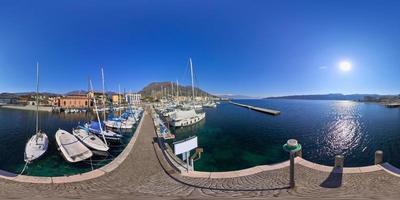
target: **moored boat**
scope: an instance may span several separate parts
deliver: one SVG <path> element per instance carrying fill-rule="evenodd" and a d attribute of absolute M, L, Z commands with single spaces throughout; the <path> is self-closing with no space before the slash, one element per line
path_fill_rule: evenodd
<path fill-rule="evenodd" d="M 104 139 L 116 141 L 120 140 L 123 136 L 120 134 L 113 132 L 115 131 L 107 130 L 105 129 L 100 127 L 101 125 L 97 122 L 91 121 L 93 122 L 87 123 L 85 124 L 85 128 L 87 128 L 90 132 L 95 134 L 99 136 L 103 136 L 106 138 Z"/>
<path fill-rule="evenodd" d="M 39 131 L 37 134 L 33 135 L 27 143 L 25 148 L 24 161 L 29 163 L 36 159 L 37 159 L 43 155 L 46 151 L 48 147 L 48 138 L 46 134 Z"/>
<path fill-rule="evenodd" d="M 87 159 L 93 156 L 93 153 L 73 135 L 70 133 L 64 130 L 61 130 L 61 129 L 56 132 L 55 136 L 58 147 L 58 148 L 61 152 L 65 160 L 72 163 L 79 162 Z"/>
<path fill-rule="evenodd" d="M 38 97 L 39 89 L 39 65 L 37 62 L 37 73 L 36 98 L 36 103 L 35 101 L 36 107 L 36 134 L 31 137 L 28 141 L 25 147 L 24 158 L 25 163 L 29 163 L 36 159 L 40 157 L 47 151 L 48 147 L 48 139 L 47 135 L 43 132 L 39 130 L 39 116 L 38 112 L 39 108 L 39 101 Z"/>
<path fill-rule="evenodd" d="M 83 127 L 79 127 L 79 128 L 73 130 L 72 132 L 75 137 L 76 137 L 84 144 L 88 147 L 94 150 L 103 151 L 108 151 L 109 149 L 109 147 L 99 138 L 95 135 L 90 133 L 89 130 L 88 130 Z"/>
<path fill-rule="evenodd" d="M 117 119 L 108 120 L 103 122 L 105 125 L 106 126 L 110 128 L 121 129 L 129 129 L 133 128 L 134 123 L 128 121 L 124 121 L 126 120 L 115 118 Z"/>
<path fill-rule="evenodd" d="M 205 118 L 205 114 L 204 112 L 200 113 L 195 113 L 197 112 L 193 109 L 189 110 L 179 110 L 175 113 L 171 115 L 170 120 L 170 124 L 175 127 L 180 127 L 189 126 L 199 122 Z"/>

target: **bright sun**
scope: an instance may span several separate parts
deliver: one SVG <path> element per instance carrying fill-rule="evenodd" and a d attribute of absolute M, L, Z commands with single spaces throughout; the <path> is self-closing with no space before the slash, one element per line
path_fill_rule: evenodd
<path fill-rule="evenodd" d="M 345 71 L 350 71 L 352 67 L 351 63 L 348 61 L 341 61 L 339 64 L 340 70 Z"/>

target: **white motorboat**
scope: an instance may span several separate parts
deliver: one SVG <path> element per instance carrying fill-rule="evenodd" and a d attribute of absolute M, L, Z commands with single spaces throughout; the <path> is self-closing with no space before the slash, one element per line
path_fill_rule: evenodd
<path fill-rule="evenodd" d="M 217 106 L 217 104 L 213 102 L 208 102 L 202 105 L 205 107 L 214 108 L 218 107 Z"/>
<path fill-rule="evenodd" d="M 168 110 L 164 112 L 163 115 L 164 117 L 168 117 L 175 113 L 177 111 L 175 110 Z"/>
<path fill-rule="evenodd" d="M 74 129 L 72 132 L 75 137 L 76 137 L 84 144 L 88 147 L 94 150 L 103 151 L 108 151 L 109 149 L 109 147 L 99 138 L 95 135 L 90 133 L 89 131 L 84 129 L 85 128 L 77 128 L 79 129 Z"/>
<path fill-rule="evenodd" d="M 93 153 L 72 134 L 64 130 L 59 129 L 56 133 L 55 136 L 58 147 L 66 161 L 73 163 L 82 161 L 87 159 L 93 156 Z"/>
<path fill-rule="evenodd" d="M 129 129 L 133 128 L 134 123 L 133 122 L 119 119 L 114 119 L 112 120 L 108 120 L 103 122 L 105 126 L 110 127 L 108 128 L 125 129 Z"/>
<path fill-rule="evenodd" d="M 189 110 L 179 110 L 172 114 L 170 118 L 170 124 L 175 127 L 180 127 L 189 126 L 199 122 L 205 118 L 205 113 L 195 113 L 197 112 L 193 109 Z"/>

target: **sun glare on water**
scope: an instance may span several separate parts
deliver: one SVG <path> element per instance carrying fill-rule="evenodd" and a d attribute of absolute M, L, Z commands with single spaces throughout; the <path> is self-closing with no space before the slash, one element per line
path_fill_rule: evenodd
<path fill-rule="evenodd" d="M 342 61 L 339 63 L 339 67 L 341 71 L 346 71 L 344 72 L 349 71 L 350 71 L 352 67 L 351 63 L 348 61 Z"/>

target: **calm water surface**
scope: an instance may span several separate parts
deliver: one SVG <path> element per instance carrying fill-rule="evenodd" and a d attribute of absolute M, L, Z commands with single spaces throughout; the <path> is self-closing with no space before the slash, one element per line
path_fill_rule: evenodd
<path fill-rule="evenodd" d="M 280 110 L 282 115 L 273 116 L 257 112 L 226 103 L 222 103 L 216 108 L 205 108 L 206 119 L 200 123 L 191 127 L 173 130 L 176 134 L 176 140 L 180 140 L 192 135 L 197 135 L 199 140 L 199 146 L 204 148 L 204 153 L 199 161 L 195 165 L 196 170 L 205 171 L 222 171 L 243 169 L 257 165 L 278 163 L 288 159 L 288 155 L 282 150 L 282 146 L 289 138 L 296 138 L 303 145 L 303 157 L 314 162 L 327 165 L 333 165 L 335 155 L 341 154 L 345 156 L 345 166 L 363 166 L 373 164 L 375 150 L 384 150 L 384 160 L 400 168 L 400 109 L 387 108 L 378 104 L 343 101 L 278 100 L 236 100 L 238 102 L 256 106 Z"/>
<path fill-rule="evenodd" d="M 69 163 L 65 161 L 57 149 L 57 145 L 55 139 L 55 133 L 59 128 L 71 132 L 79 124 L 95 118 L 92 114 L 56 114 L 44 112 L 39 112 L 40 129 L 44 131 L 49 136 L 49 146 L 47 152 L 40 158 L 29 165 L 23 174 L 39 176 L 59 176 L 76 174 L 86 172 L 96 168 L 103 166 L 108 163 L 121 152 L 129 141 L 133 134 L 134 130 L 129 130 L 123 133 L 124 137 L 121 143 L 110 144 L 109 155 L 99 156 L 93 156 L 91 161 L 89 160 L 78 163 Z M 25 145 L 28 140 L 35 132 L 35 112 L 0 108 L 0 169 L 20 174 L 25 164 L 24 160 L 24 153 Z"/>

